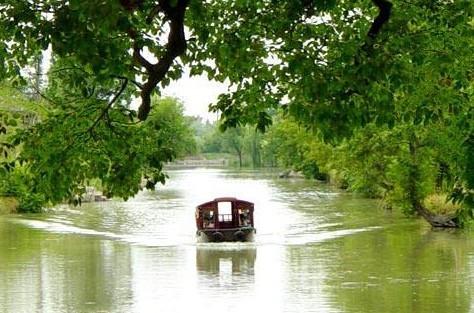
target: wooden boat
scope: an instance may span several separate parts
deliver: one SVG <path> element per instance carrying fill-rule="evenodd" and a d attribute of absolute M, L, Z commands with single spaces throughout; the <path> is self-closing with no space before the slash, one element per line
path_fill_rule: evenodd
<path fill-rule="evenodd" d="M 198 205 L 196 209 L 196 216 L 197 236 L 199 242 L 220 242 L 253 241 L 255 232 L 253 215 L 254 209 L 254 204 L 250 202 L 230 197 L 225 197 L 221 198 L 217 198 L 211 201 Z"/>

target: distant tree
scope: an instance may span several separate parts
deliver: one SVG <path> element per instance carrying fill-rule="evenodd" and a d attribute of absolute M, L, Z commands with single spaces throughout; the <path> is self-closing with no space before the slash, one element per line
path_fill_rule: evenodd
<path fill-rule="evenodd" d="M 273 158 L 274 162 L 283 167 L 292 169 L 301 172 L 307 177 L 323 180 L 327 180 L 327 173 L 324 167 L 328 162 L 332 147 L 324 143 L 323 138 L 317 134 L 307 130 L 303 126 L 298 124 L 293 118 L 289 117 L 283 118 L 281 116 L 277 118 L 275 123 L 264 136 L 263 141 L 263 150 L 267 157 Z"/>
<path fill-rule="evenodd" d="M 245 129 L 241 127 L 237 127 L 235 128 L 231 128 L 227 129 L 221 134 L 223 149 L 227 152 L 236 154 L 239 163 L 239 167 L 243 167 L 243 157 L 245 146 L 245 142 L 244 138 L 245 134 Z"/>
<path fill-rule="evenodd" d="M 262 140 L 262 134 L 258 131 L 248 128 L 247 134 L 246 134 L 248 149 L 251 157 L 252 163 L 253 168 L 258 168 L 262 166 Z"/>
<path fill-rule="evenodd" d="M 161 147 L 161 151 L 166 147 L 170 150 L 174 158 L 178 158 L 196 153 L 197 149 L 196 142 L 194 137 L 195 133 L 192 127 L 192 118 L 184 116 L 184 105 L 175 98 L 156 98 L 153 102 L 155 106 L 151 113 L 150 118 L 145 124 L 146 126 L 151 128 L 156 134 L 157 141 L 156 145 Z"/>

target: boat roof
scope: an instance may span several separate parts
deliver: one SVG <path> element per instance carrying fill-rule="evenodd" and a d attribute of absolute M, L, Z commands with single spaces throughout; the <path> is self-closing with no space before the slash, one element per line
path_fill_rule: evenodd
<path fill-rule="evenodd" d="M 252 206 L 255 204 L 253 203 L 245 200 L 241 200 L 234 197 L 218 197 L 220 198 L 215 198 L 214 200 L 203 203 L 197 206 L 197 208 L 206 207 L 207 207 L 220 202 L 231 202 L 244 204 L 248 206 Z"/>

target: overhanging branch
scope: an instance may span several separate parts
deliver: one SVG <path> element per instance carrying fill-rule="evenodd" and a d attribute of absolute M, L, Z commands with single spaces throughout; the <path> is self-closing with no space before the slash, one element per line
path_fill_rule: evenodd
<path fill-rule="evenodd" d="M 124 78 L 123 80 L 122 78 L 122 83 L 118 91 L 117 92 L 102 111 L 101 113 L 91 126 L 89 127 L 87 131 L 88 133 L 92 133 L 94 129 L 101 120 L 105 117 L 112 106 L 119 98 L 125 90 L 128 84 L 128 79 Z"/>
<path fill-rule="evenodd" d="M 162 56 L 158 58 L 158 62 L 154 65 L 145 59 L 141 53 L 143 46 L 139 45 L 138 34 L 133 30 L 129 30 L 128 34 L 134 40 L 133 49 L 133 61 L 145 69 L 147 75 L 145 83 L 142 85 L 140 94 L 142 101 L 138 111 L 138 118 L 143 121 L 148 117 L 151 107 L 151 97 L 156 86 L 163 80 L 170 68 L 174 60 L 185 52 L 186 48 L 186 40 L 184 30 L 184 19 L 185 11 L 190 0 L 179 0 L 172 6 L 170 0 L 160 0 L 158 5 L 154 7 L 149 16 L 150 19 L 157 15 L 158 11 L 162 11 L 165 15 L 166 19 L 169 20 L 170 30 L 168 37 L 168 41 L 165 47 L 165 50 Z"/>
<path fill-rule="evenodd" d="M 391 14 L 392 3 L 388 1 L 384 0 L 372 0 L 373 3 L 377 6 L 379 10 L 379 14 L 377 16 L 374 20 L 368 32 L 368 37 L 372 40 L 376 38 L 382 27 L 389 19 Z"/>
<path fill-rule="evenodd" d="M 359 53 L 361 52 L 365 54 L 370 54 L 376 38 L 382 29 L 383 25 L 387 23 L 391 15 L 392 3 L 386 0 L 371 0 L 377 6 L 379 10 L 379 14 L 375 17 L 367 34 L 367 38 Z M 360 55 L 358 54 L 355 59 L 355 63 L 357 66 L 360 62 Z"/>

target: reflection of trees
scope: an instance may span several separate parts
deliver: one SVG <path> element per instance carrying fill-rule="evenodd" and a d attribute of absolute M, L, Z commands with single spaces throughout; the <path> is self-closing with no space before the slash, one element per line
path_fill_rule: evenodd
<path fill-rule="evenodd" d="M 196 255 L 196 266 L 198 271 L 206 272 L 212 274 L 219 274 L 220 270 L 220 265 L 222 261 L 229 261 L 232 265 L 232 274 L 243 273 L 253 275 L 256 257 L 256 250 L 255 248 L 239 250 L 228 250 L 206 249 L 197 248 Z"/>
<path fill-rule="evenodd" d="M 437 232 L 429 230 L 420 237 L 418 224 L 412 224 L 401 228 L 375 232 L 369 232 L 339 239 L 334 250 L 334 256 L 339 261 L 331 265 L 326 284 L 335 302 L 347 312 L 469 312 L 471 300 L 470 264 L 468 252 L 473 250 L 473 245 L 466 236 L 459 233 Z"/>
<path fill-rule="evenodd" d="M 128 246 L 109 241 L 79 235 L 50 233 L 16 224 L 5 223 L 0 225 L 0 280 L 2 284 L 0 291 L 0 311 L 11 312 L 60 312 L 75 311 L 80 312 L 99 311 L 110 312 L 121 306 L 126 299 L 130 299 L 131 287 L 126 285 L 130 282 L 130 250 Z"/>

